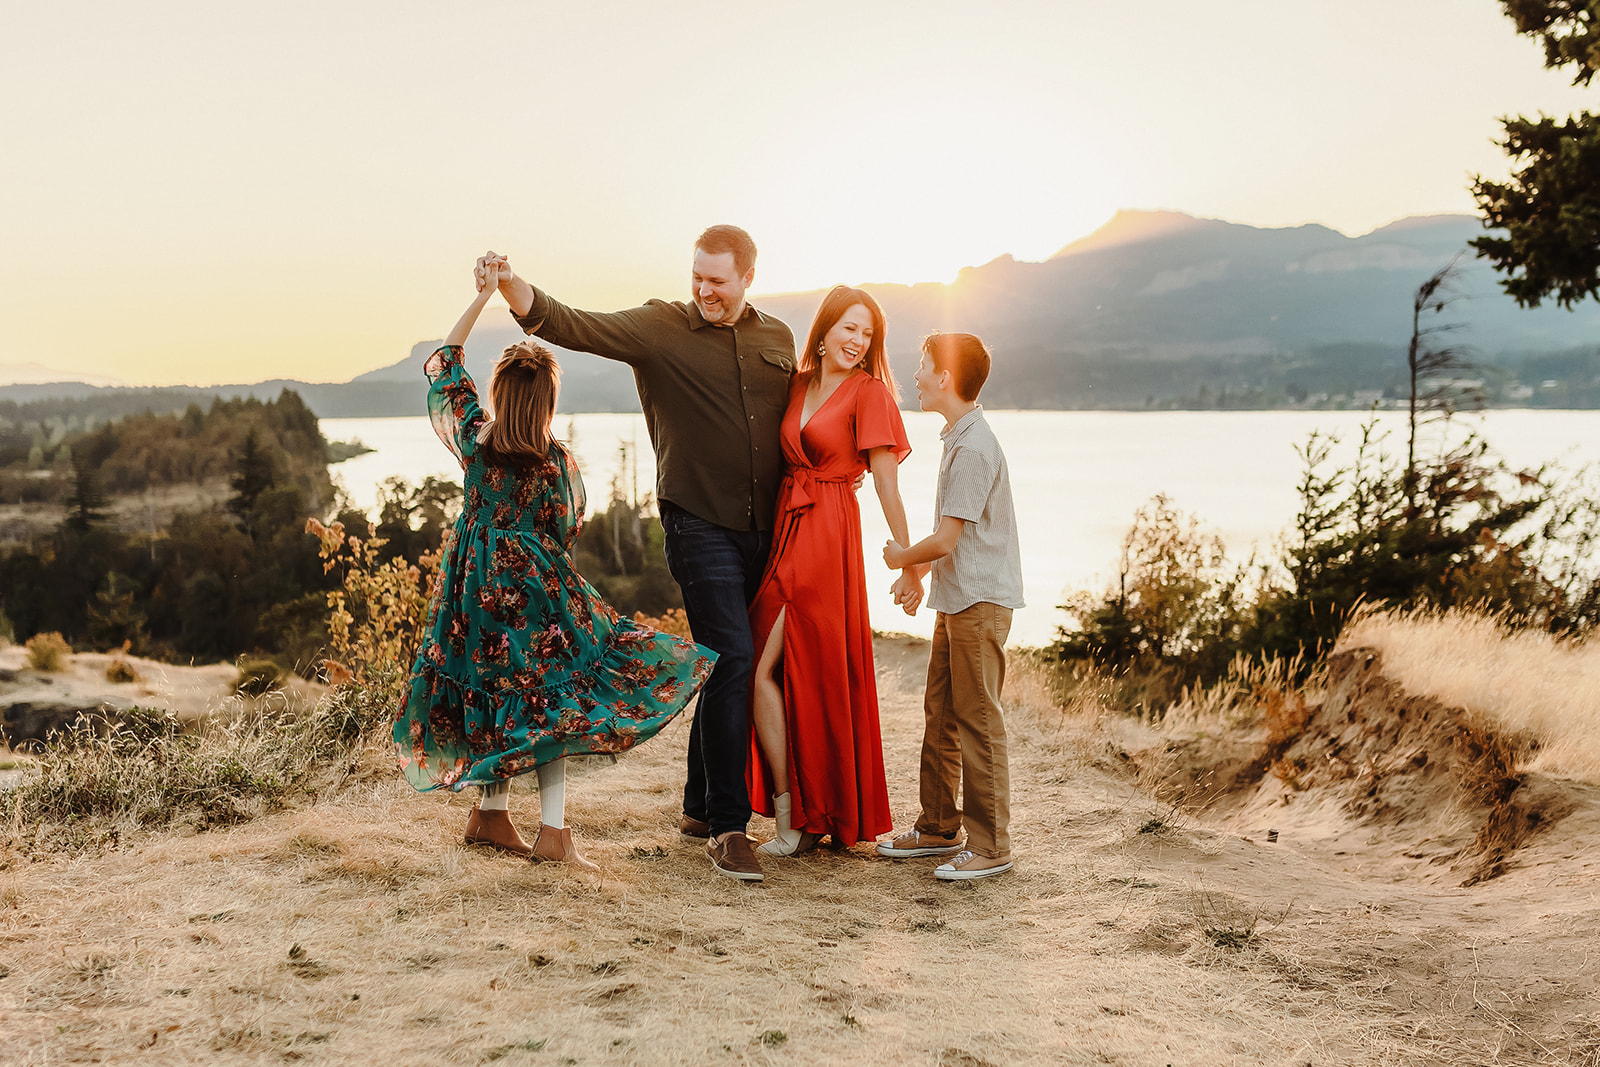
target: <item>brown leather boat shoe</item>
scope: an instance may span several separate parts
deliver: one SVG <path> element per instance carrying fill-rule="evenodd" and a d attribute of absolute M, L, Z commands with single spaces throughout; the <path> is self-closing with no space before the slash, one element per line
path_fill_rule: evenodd
<path fill-rule="evenodd" d="M 706 848 L 715 869 L 719 874 L 744 881 L 761 882 L 764 877 L 759 859 L 749 843 L 748 837 L 743 832 L 733 831 L 722 835 L 720 839 L 708 839 Z"/>
<path fill-rule="evenodd" d="M 685 836 L 702 839 L 710 838 L 710 826 L 708 822 L 684 814 L 680 820 L 679 827 L 680 833 Z"/>

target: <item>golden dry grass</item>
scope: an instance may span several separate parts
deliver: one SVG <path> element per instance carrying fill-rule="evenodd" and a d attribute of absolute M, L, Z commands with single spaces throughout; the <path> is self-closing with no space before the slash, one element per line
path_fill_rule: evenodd
<path fill-rule="evenodd" d="M 990 881 L 948 886 L 930 878 L 931 861 L 881 861 L 866 847 L 770 862 L 764 886 L 714 877 L 698 844 L 675 833 L 686 722 L 616 764 L 592 761 L 568 776 L 569 822 L 603 873 L 595 879 L 463 848 L 458 841 L 471 797 L 417 796 L 391 777 L 355 786 L 315 804 L 219 832 L 151 837 L 119 853 L 29 861 L 13 855 L 0 871 L 0 1058 L 4 1063 L 763 1064 L 1386 1064 L 1593 1063 L 1600 1044 L 1594 968 L 1575 951 L 1600 933 L 1600 915 L 1587 897 L 1527 907 L 1511 879 L 1477 892 L 1439 892 L 1353 878 L 1311 853 L 1209 830 L 1156 804 L 1115 768 L 1118 742 L 1092 701 L 1058 711 L 1041 676 L 1020 668 L 1010 678 L 1016 872 Z M 878 643 L 886 756 L 896 817 L 913 817 L 924 643 L 889 638 Z M 535 800 L 519 790 L 512 813 L 534 822 Z"/>
<path fill-rule="evenodd" d="M 1432 697 L 1449 706 L 1461 707 L 1490 727 L 1536 747 L 1526 768 L 1600 785 L 1600 643 L 1563 641 L 1541 631 L 1509 630 L 1495 617 L 1463 610 L 1444 612 L 1365 612 L 1351 622 L 1339 639 L 1338 648 L 1372 647 L 1382 654 L 1385 674 L 1416 695 Z"/>

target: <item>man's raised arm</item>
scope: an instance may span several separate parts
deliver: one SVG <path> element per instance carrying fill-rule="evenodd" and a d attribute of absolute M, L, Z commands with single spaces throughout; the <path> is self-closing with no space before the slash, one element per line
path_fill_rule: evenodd
<path fill-rule="evenodd" d="M 570 308 L 537 289 L 512 271 L 505 257 L 492 252 L 479 259 L 477 274 L 480 286 L 486 284 L 491 272 L 497 272 L 499 289 L 520 326 L 527 332 L 562 348 L 590 353 L 632 365 L 650 356 L 653 349 L 649 339 L 658 323 L 658 313 L 647 307 L 608 313 L 588 312 Z"/>

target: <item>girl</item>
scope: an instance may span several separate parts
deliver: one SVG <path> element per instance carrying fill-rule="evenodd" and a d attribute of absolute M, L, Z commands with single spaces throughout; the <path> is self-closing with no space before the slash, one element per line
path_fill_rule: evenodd
<path fill-rule="evenodd" d="M 577 852 L 564 819 L 564 757 L 576 753 L 617 753 L 651 737 L 685 707 L 712 669 L 714 652 L 621 618 L 577 572 L 571 558 L 586 506 L 581 478 L 571 454 L 551 435 L 560 369 L 550 351 L 528 340 L 505 349 L 490 382 L 494 419 L 487 418 L 463 362 L 462 346 L 481 310 L 497 289 L 498 273 L 491 269 L 470 306 L 423 368 L 430 382 L 428 409 L 437 434 L 463 465 L 464 507 L 448 539 L 424 635 L 393 730 L 401 764 L 408 781 L 419 790 L 478 786 L 482 797 L 468 818 L 465 841 L 540 861 L 557 860 L 591 872 L 599 869 Z M 539 834 L 530 846 L 509 819 L 509 779 L 531 771 L 537 773 L 541 811 Z"/>

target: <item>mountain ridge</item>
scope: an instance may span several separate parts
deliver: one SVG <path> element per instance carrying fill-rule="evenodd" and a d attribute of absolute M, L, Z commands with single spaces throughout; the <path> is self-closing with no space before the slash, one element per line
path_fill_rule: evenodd
<path fill-rule="evenodd" d="M 889 322 L 889 356 L 899 376 L 908 381 L 921 337 L 933 330 L 960 330 L 983 335 L 997 355 L 989 395 L 1023 406 L 1101 406 L 1110 379 L 1136 377 L 1158 387 L 1160 373 L 1128 370 L 1132 364 L 1155 363 L 1174 369 L 1196 360 L 1221 361 L 1243 376 L 1242 363 L 1273 361 L 1282 386 L 1296 364 L 1315 372 L 1328 351 L 1364 351 L 1363 365 L 1378 369 L 1409 340 L 1412 296 L 1418 284 L 1453 259 L 1458 263 L 1460 337 L 1489 357 L 1577 348 L 1600 339 L 1600 305 L 1523 310 L 1501 292 L 1489 266 L 1468 256 L 1467 240 L 1484 232 L 1476 216 L 1446 214 L 1402 218 L 1354 238 L 1317 223 L 1290 227 L 1259 227 L 1178 212 L 1123 210 L 1101 227 L 1038 262 L 1005 255 L 961 271 L 951 283 L 863 284 L 883 305 Z M 419 368 L 437 342 L 417 343 L 403 359 L 336 384 L 296 383 L 312 410 L 355 414 L 419 413 L 425 388 Z M 564 357 L 563 411 L 637 411 L 631 371 L 608 360 Z M 752 302 L 803 336 L 824 292 L 816 291 L 755 296 Z M 468 370 L 484 381 L 498 351 L 523 335 L 509 322 L 480 328 L 466 346 Z M 1205 368 L 1182 366 L 1182 375 L 1194 380 Z M 1147 403 L 1163 399 L 1159 390 L 1138 394 Z M 214 390 L 262 389 L 276 382 Z M 1115 403 L 1133 403 L 1133 394 L 1123 392 Z M 1241 377 L 1236 387 L 1256 388 Z"/>

